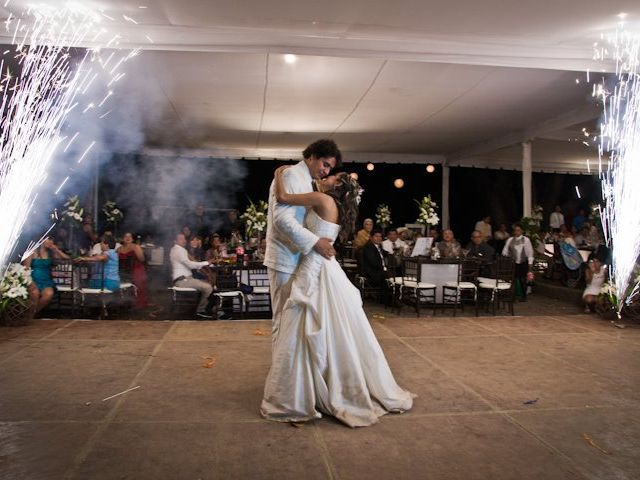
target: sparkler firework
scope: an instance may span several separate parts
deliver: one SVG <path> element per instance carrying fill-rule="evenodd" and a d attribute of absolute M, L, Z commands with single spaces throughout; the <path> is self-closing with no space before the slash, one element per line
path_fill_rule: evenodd
<path fill-rule="evenodd" d="M 623 24 L 619 24 L 618 30 L 604 41 L 602 45 L 595 44 L 595 59 L 615 61 L 616 69 L 615 85 L 609 87 L 605 80 L 594 86 L 594 95 L 600 98 L 604 106 L 604 112 L 601 128 L 599 151 L 600 174 L 604 204 L 601 213 L 603 227 L 608 244 L 612 247 L 611 279 L 617 292 L 619 315 L 625 303 L 629 303 L 638 292 L 639 284 L 633 273 L 640 251 L 640 190 L 637 185 L 640 174 L 640 69 L 640 38 L 626 31 Z"/>
<path fill-rule="evenodd" d="M 90 115 L 101 114 L 100 108 L 109 106 L 112 89 L 89 99 L 91 83 L 106 73 L 110 80 L 123 75 L 117 69 L 139 51 L 119 52 L 118 35 L 109 37 L 108 31 L 102 25 L 103 15 L 81 6 L 68 5 L 63 8 L 32 6 L 18 14 L 12 12 L 4 23 L 7 31 L 13 39 L 14 49 L 5 51 L 0 60 L 0 203 L 2 210 L 0 221 L 0 276 L 14 251 L 19 237 L 50 167 L 65 168 L 56 161 L 60 156 L 72 154 L 66 152 L 74 141 L 84 151 L 75 164 L 82 162 L 96 143 L 90 139 L 83 139 L 81 132 L 65 132 L 70 115 L 77 115 L 90 109 Z M 102 59 L 101 45 L 108 45 L 111 50 L 106 60 Z M 41 242 L 31 242 L 23 258 L 29 255 Z M 60 191 L 69 178 L 68 175 L 55 193 Z M 80 49 L 90 43 L 92 48 Z"/>

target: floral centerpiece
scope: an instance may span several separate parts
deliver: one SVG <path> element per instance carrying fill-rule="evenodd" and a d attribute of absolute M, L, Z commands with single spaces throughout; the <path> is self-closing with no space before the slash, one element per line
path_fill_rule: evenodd
<path fill-rule="evenodd" d="M 428 232 L 431 226 L 438 225 L 440 219 L 439 218 L 436 212 L 437 204 L 432 200 L 430 195 L 428 195 L 423 198 L 421 202 L 415 200 L 419 207 L 419 214 L 416 222 L 424 225 Z"/>
<path fill-rule="evenodd" d="M 115 202 L 111 201 L 106 201 L 102 209 L 102 210 L 105 215 L 107 223 L 113 226 L 114 234 L 116 236 L 117 224 L 123 220 L 123 213 L 118 207 Z"/>
<path fill-rule="evenodd" d="M 84 209 L 80 206 L 80 201 L 77 195 L 73 195 L 68 198 L 64 205 L 65 209 L 63 213 L 63 221 L 69 223 L 74 226 L 81 223 L 83 221 Z"/>
<path fill-rule="evenodd" d="M 240 216 L 240 220 L 245 224 L 245 233 L 248 238 L 256 237 L 260 237 L 266 229 L 267 223 L 267 212 L 268 206 L 267 202 L 261 200 L 256 203 L 250 200 L 250 204 L 244 213 Z"/>
<path fill-rule="evenodd" d="M 0 323 L 15 324 L 25 319 L 25 315 L 30 308 L 28 287 L 31 282 L 31 270 L 17 263 L 12 263 L 6 269 L 0 281 Z"/>
<path fill-rule="evenodd" d="M 384 204 L 380 204 L 377 208 L 376 214 L 375 215 L 377 224 L 386 229 L 392 222 L 390 209 L 388 205 Z"/>

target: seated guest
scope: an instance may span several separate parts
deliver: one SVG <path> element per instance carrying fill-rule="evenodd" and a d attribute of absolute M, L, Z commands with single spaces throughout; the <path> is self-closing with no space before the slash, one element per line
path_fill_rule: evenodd
<path fill-rule="evenodd" d="M 259 248 L 254 251 L 253 256 L 253 260 L 256 261 L 260 262 L 264 261 L 266 250 L 266 238 L 262 238 L 260 241 Z"/>
<path fill-rule="evenodd" d="M 188 253 L 186 249 L 187 241 L 183 233 L 176 234 L 175 243 L 170 252 L 170 259 L 172 270 L 172 278 L 174 286 L 185 288 L 193 288 L 199 291 L 201 295 L 196 314 L 201 317 L 206 318 L 212 318 L 212 311 L 215 298 L 211 297 L 213 290 L 211 284 L 205 281 L 193 278 L 192 270 L 201 268 L 209 265 L 208 261 L 193 261 L 189 260 Z"/>
<path fill-rule="evenodd" d="M 585 211 L 584 209 L 580 209 L 578 213 L 574 218 L 572 224 L 576 229 L 576 231 L 578 231 L 582 230 L 587 219 L 585 215 Z"/>
<path fill-rule="evenodd" d="M 374 224 L 372 219 L 368 218 L 363 221 L 363 229 L 358 231 L 354 240 L 353 245 L 354 250 L 359 250 L 369 243 L 371 233 L 373 229 Z"/>
<path fill-rule="evenodd" d="M 189 239 L 188 253 L 192 261 L 204 261 L 204 253 L 202 247 L 202 238 L 196 235 Z"/>
<path fill-rule="evenodd" d="M 56 287 L 51 274 L 52 258 L 61 259 L 68 259 L 69 257 L 55 244 L 51 238 L 47 237 L 37 250 L 24 260 L 22 264 L 31 269 L 31 276 L 32 282 L 29 288 L 29 292 L 35 313 L 39 312 L 50 303 L 56 290 Z"/>
<path fill-rule="evenodd" d="M 575 242 L 578 247 L 587 245 L 586 244 L 586 240 L 583 234 L 584 228 L 582 230 L 578 231 L 578 229 L 574 226 L 573 225 L 571 229 L 572 231 L 573 237 Z"/>
<path fill-rule="evenodd" d="M 102 247 L 103 240 L 107 237 L 113 237 L 113 232 L 110 230 L 105 230 L 99 240 L 91 249 L 90 253 L 88 254 L 92 256 L 97 255 L 101 255 L 103 250 Z M 116 241 L 115 244 L 115 249 L 118 250 L 122 245 Z"/>
<path fill-rule="evenodd" d="M 563 225 L 562 227 L 561 225 L 561 237 L 564 242 L 574 247 L 574 248 L 578 248 L 574 238 L 573 233 L 573 232 Z"/>
<path fill-rule="evenodd" d="M 471 235 L 471 241 L 467 246 L 468 256 L 479 259 L 483 263 L 492 263 L 494 259 L 495 253 L 494 249 L 484 241 L 484 237 L 480 231 L 474 230 Z"/>
<path fill-rule="evenodd" d="M 144 252 L 140 246 L 134 242 L 133 236 L 131 232 L 126 232 L 123 237 L 123 244 L 120 248 L 116 248 L 119 257 L 120 265 L 130 265 L 131 280 L 136 288 L 136 308 L 143 309 L 148 306 L 147 277 L 145 266 L 145 257 Z"/>
<path fill-rule="evenodd" d="M 439 251 L 442 258 L 456 258 L 460 256 L 462 252 L 461 246 L 457 240 L 455 240 L 453 231 L 449 229 L 443 230 L 443 241 L 438 242 L 437 246 Z"/>
<path fill-rule="evenodd" d="M 181 233 L 184 235 L 187 242 L 190 240 L 193 234 L 193 233 L 189 226 L 188 225 L 184 225 L 181 230 Z"/>
<path fill-rule="evenodd" d="M 495 241 L 496 249 L 500 250 L 504 245 L 504 244 L 509 237 L 510 236 L 506 224 L 501 223 L 498 229 L 494 233 L 494 237 L 493 235 Z"/>
<path fill-rule="evenodd" d="M 241 231 L 241 227 L 240 222 L 238 218 L 238 210 L 229 210 L 227 214 L 219 231 L 222 237 L 223 238 L 231 240 L 233 234 Z"/>
<path fill-rule="evenodd" d="M 481 232 L 483 242 L 487 242 L 493 238 L 492 236 L 491 217 L 489 216 L 485 216 L 475 224 L 475 230 Z"/>
<path fill-rule="evenodd" d="M 398 235 L 399 239 L 408 244 L 410 239 L 410 233 L 408 228 L 404 227 L 399 227 L 397 230 Z"/>
<path fill-rule="evenodd" d="M 91 216 L 87 215 L 84 220 L 81 231 L 79 233 L 77 240 L 77 245 L 81 252 L 87 252 L 91 249 L 93 245 L 98 239 L 98 235 L 93 231 L 92 220 Z"/>
<path fill-rule="evenodd" d="M 220 235 L 216 233 L 211 236 L 211 244 L 210 248 L 206 251 L 204 259 L 212 263 L 217 263 L 221 261 L 223 257 L 227 256 L 226 244 L 222 243 Z"/>
<path fill-rule="evenodd" d="M 95 255 L 87 257 L 80 257 L 75 260 L 79 262 L 104 262 L 103 273 L 103 278 L 92 278 L 89 283 L 91 288 L 104 289 L 112 291 L 116 291 L 120 288 L 119 265 L 119 258 L 115 248 L 116 244 L 114 236 L 104 236 L 101 244 L 102 252 L 100 255 Z"/>
<path fill-rule="evenodd" d="M 514 236 L 508 239 L 502 251 L 502 256 L 507 256 L 512 258 L 515 264 L 515 278 L 520 284 L 520 288 L 523 301 L 526 301 L 527 283 L 527 275 L 534 260 L 534 251 L 530 239 L 523 234 L 522 225 L 516 224 L 512 227 Z M 517 287 L 515 292 L 518 293 Z"/>
<path fill-rule="evenodd" d="M 406 246 L 405 242 L 399 239 L 397 230 L 392 228 L 388 231 L 387 235 L 387 239 L 382 242 L 382 247 L 385 251 L 391 255 L 401 254 Z"/>
<path fill-rule="evenodd" d="M 360 250 L 360 272 L 369 282 L 372 286 L 379 287 L 384 287 L 387 275 L 387 269 L 385 264 L 385 260 L 387 253 L 382 247 L 382 232 L 379 230 L 373 230 L 370 236 L 370 241 Z"/>
<path fill-rule="evenodd" d="M 186 218 L 186 223 L 190 228 L 191 232 L 193 232 L 197 235 L 206 238 L 209 234 L 210 226 L 211 222 L 207 214 L 203 205 L 199 203 L 194 209 Z"/>
<path fill-rule="evenodd" d="M 607 279 L 607 266 L 602 264 L 598 258 L 593 258 L 588 261 L 588 268 L 585 273 L 586 287 L 582 296 L 585 307 L 585 313 L 590 313 L 594 308 L 602 286 Z"/>

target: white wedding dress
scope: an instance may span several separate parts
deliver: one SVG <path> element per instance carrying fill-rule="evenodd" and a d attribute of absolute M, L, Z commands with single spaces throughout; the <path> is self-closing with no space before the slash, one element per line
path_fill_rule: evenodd
<path fill-rule="evenodd" d="M 377 422 L 378 418 L 388 412 L 402 412 L 411 409 L 414 395 L 398 386 L 363 309 L 360 294 L 347 277 L 335 258 L 327 260 L 313 250 L 302 259 L 293 279 L 291 295 L 287 302 L 282 316 L 279 334 L 273 346 L 272 365 L 267 377 L 261 409 L 262 416 L 270 420 L 288 422 L 305 421 L 321 417 L 323 413 L 333 416 L 351 427 L 366 426 Z M 318 236 L 336 240 L 340 226 L 323 220 L 312 210 L 307 214 L 306 227 Z"/>

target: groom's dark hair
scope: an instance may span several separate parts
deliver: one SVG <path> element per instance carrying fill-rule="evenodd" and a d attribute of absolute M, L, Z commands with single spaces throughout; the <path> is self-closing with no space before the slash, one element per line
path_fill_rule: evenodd
<path fill-rule="evenodd" d="M 303 158 L 308 159 L 312 156 L 319 158 L 325 158 L 334 157 L 336 160 L 336 164 L 332 171 L 335 172 L 339 170 L 342 166 L 342 154 L 334 140 L 328 139 L 320 139 L 307 146 L 303 152 Z"/>

